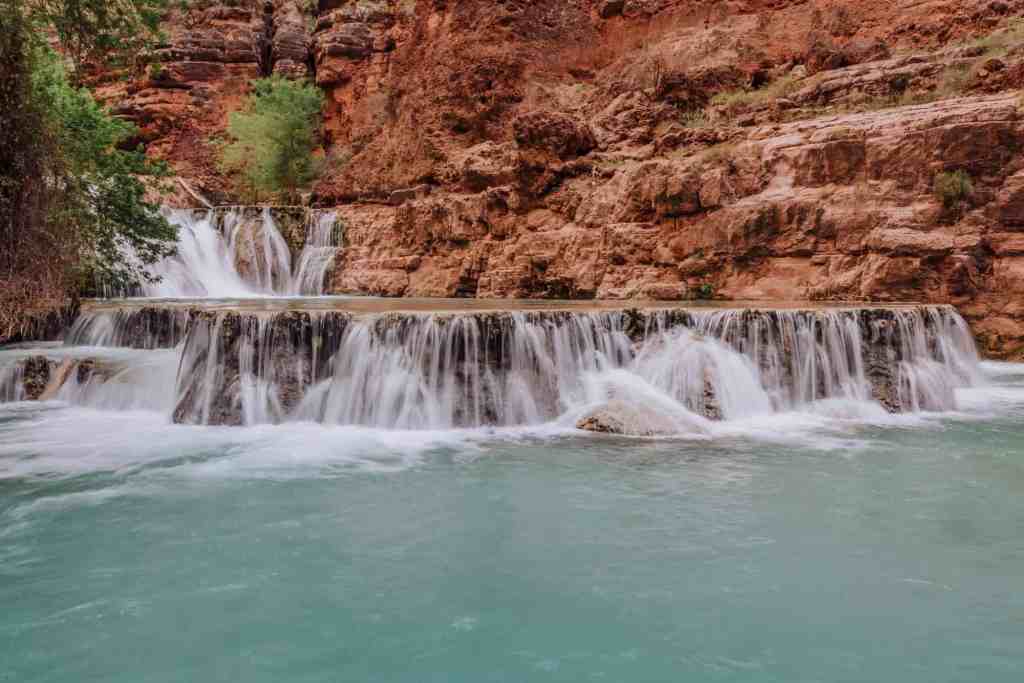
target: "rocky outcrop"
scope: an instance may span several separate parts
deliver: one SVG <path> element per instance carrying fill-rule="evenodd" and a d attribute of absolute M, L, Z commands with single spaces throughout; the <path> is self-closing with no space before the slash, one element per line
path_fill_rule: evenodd
<path fill-rule="evenodd" d="M 290 78 L 299 79 L 307 78 L 310 74 L 311 60 L 311 29 L 314 19 L 303 11 L 301 0 L 277 0 L 274 4 L 271 16 L 272 34 L 270 49 L 273 73 Z"/>
<path fill-rule="evenodd" d="M 700 297 L 943 302 L 961 306 L 990 355 L 1015 358 L 1024 354 L 1024 310 L 1017 306 L 1023 251 L 1016 236 L 1024 225 L 1022 129 L 1016 91 L 1024 82 L 1024 39 L 1013 20 L 1024 12 L 1021 0 L 984 3 L 749 0 L 701 3 L 672 0 L 569 0 L 553 3 L 446 0 L 322 0 L 315 5 L 282 0 L 226 6 L 208 3 L 168 15 L 169 43 L 159 53 L 160 66 L 145 81 L 103 90 L 121 114 L 138 122 L 152 154 L 165 157 L 205 195 L 225 199 L 231 192 L 209 140 L 221 130 L 255 74 L 311 75 L 325 92 L 325 172 L 310 201 L 320 206 L 338 206 L 348 242 L 329 283 L 332 292 L 400 296 L 631 298 L 686 299 Z M 935 177 L 948 171 L 968 174 L 973 192 L 950 201 L 935 194 Z"/>
<path fill-rule="evenodd" d="M 205 195 L 214 199 L 225 196 L 231 189 L 216 165 L 218 160 L 211 133 L 225 129 L 229 111 L 236 107 L 248 89 L 250 81 L 266 73 L 269 32 L 262 1 L 244 0 L 237 3 L 189 3 L 171 11 L 165 23 L 166 43 L 155 52 L 143 78 L 130 83 L 114 82 L 98 88 L 97 94 L 112 105 L 114 113 L 134 123 L 139 129 L 138 142 L 145 143 L 151 155 L 173 160 L 174 167 Z"/>
<path fill-rule="evenodd" d="M 591 411 L 576 422 L 576 428 L 585 431 L 607 434 L 644 437 L 677 435 L 686 430 L 681 425 L 667 416 L 649 408 L 622 401 L 617 399 Z"/>
<path fill-rule="evenodd" d="M 50 380 L 52 364 L 45 356 L 36 356 L 25 360 L 21 364 L 20 372 L 21 388 L 21 398 L 28 400 L 36 400 L 43 394 Z"/>
<path fill-rule="evenodd" d="M 401 12 L 408 11 L 410 4 L 378 0 L 363 2 L 349 2 L 342 0 L 321 0 L 312 41 L 317 84 L 323 88 L 327 96 L 326 115 L 326 133 L 348 158 L 355 153 L 351 144 L 361 145 L 368 136 L 375 134 L 393 114 L 393 95 L 384 84 L 389 68 L 390 56 L 401 30 L 396 26 Z"/>
<path fill-rule="evenodd" d="M 752 129 L 743 141 L 679 160 L 629 161 L 602 171 L 593 160 L 590 173 L 567 178 L 549 198 L 554 207 L 535 207 L 513 186 L 495 186 L 477 194 L 433 194 L 403 202 L 398 206 L 365 204 L 342 208 L 348 243 L 333 289 L 395 296 L 568 297 L 686 299 L 708 290 L 735 299 L 931 300 L 958 304 L 974 322 L 999 316 L 1016 286 L 1006 275 L 1020 252 L 1016 235 L 1018 156 L 1024 136 L 1015 96 L 966 98 Z M 974 178 L 975 195 L 957 216 L 949 216 L 932 193 L 934 176 L 948 169 L 963 169 Z"/>

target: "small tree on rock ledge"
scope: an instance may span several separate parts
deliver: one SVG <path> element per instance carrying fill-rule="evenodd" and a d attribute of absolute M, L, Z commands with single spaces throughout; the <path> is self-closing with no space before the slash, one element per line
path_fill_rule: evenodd
<path fill-rule="evenodd" d="M 294 201 L 300 189 L 315 179 L 319 171 L 319 165 L 313 155 L 321 119 L 323 95 L 316 86 L 307 82 L 293 81 L 277 76 L 253 81 L 253 90 L 244 109 L 230 114 L 228 132 L 232 139 L 223 149 L 223 163 L 227 169 L 240 172 L 245 180 L 245 185 L 255 194 L 262 190 L 274 194 L 283 194 L 286 199 Z"/>

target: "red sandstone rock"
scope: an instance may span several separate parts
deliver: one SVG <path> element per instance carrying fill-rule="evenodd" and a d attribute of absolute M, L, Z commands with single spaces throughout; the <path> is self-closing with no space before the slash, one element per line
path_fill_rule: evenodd
<path fill-rule="evenodd" d="M 314 191 L 317 203 L 339 206 L 347 242 L 331 282 L 332 290 L 397 296 L 604 297 L 682 298 L 708 285 L 725 297 L 952 301 L 958 304 L 980 332 L 989 354 L 1024 350 L 1024 307 L 1014 308 L 1024 283 L 1024 129 L 1013 89 L 1024 83 L 1022 49 L 996 57 L 955 41 L 1001 27 L 1024 3 L 888 2 L 757 0 L 711 3 L 665 0 L 502 2 L 495 0 L 320 0 L 314 11 L 298 0 L 277 0 L 170 13 L 169 44 L 158 52 L 162 67 L 131 86 L 108 84 L 99 90 L 118 113 L 137 122 L 152 154 L 164 156 L 200 193 L 233 201 L 210 142 L 247 91 L 247 81 L 262 74 L 311 75 L 326 93 L 327 173 Z M 784 97 L 746 104 L 734 120 L 718 118 L 724 108 L 710 105 L 705 120 L 695 114 L 717 93 L 788 82 Z M 937 173 L 957 169 L 971 174 L 975 197 L 952 213 L 944 210 L 931 189 Z M 964 98 L 944 95 L 936 102 L 898 107 L 904 94 L 935 93 L 949 69 L 972 69 Z M 820 54 L 801 64 L 820 38 Z"/>

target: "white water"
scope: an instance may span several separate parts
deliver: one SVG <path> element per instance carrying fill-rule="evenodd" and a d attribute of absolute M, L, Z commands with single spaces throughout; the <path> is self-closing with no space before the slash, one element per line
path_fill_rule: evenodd
<path fill-rule="evenodd" d="M 158 298 L 243 298 L 290 295 L 318 296 L 324 294 L 324 279 L 340 248 L 336 227 L 337 215 L 330 211 L 311 211 L 307 220 L 305 244 L 293 274 L 291 251 L 269 208 L 258 211 L 235 208 L 208 210 L 165 210 L 166 217 L 178 227 L 177 253 L 150 268 L 157 281 L 142 286 L 143 296 Z"/>
<path fill-rule="evenodd" d="M 15 402 L 25 400 L 24 375 L 24 365 L 19 362 L 10 362 L 5 365 L 0 365 L 0 403 Z"/>
<path fill-rule="evenodd" d="M 469 427 L 538 425 L 560 420 L 567 423 L 610 401 L 623 401 L 665 414 L 682 410 L 699 417 L 710 415 L 730 421 L 794 411 L 825 400 L 838 405 L 872 406 L 860 412 L 878 413 L 865 356 L 869 348 L 890 367 L 892 390 L 888 400 L 897 401 L 908 412 L 955 409 L 954 390 L 982 382 L 972 339 L 959 316 L 946 308 L 924 308 L 897 312 L 898 337 L 864 340 L 856 311 L 746 313 L 732 310 L 695 314 L 689 326 L 656 314 L 639 344 L 627 335 L 625 315 L 615 312 L 550 315 L 507 314 L 499 320 L 473 315 L 409 315 L 343 319 L 328 314 L 310 315 L 309 339 L 283 341 L 274 316 L 246 316 L 237 332 L 225 333 L 226 314 L 197 321 L 182 354 L 177 393 L 184 421 L 206 424 L 230 413 L 241 424 L 276 423 L 295 420 L 394 429 L 445 429 Z M 239 334 L 237 347 L 226 347 L 222 339 Z M 238 375 L 225 375 L 225 366 L 238 366 Z M 871 334 L 892 334 L 895 330 L 873 330 Z"/>
<path fill-rule="evenodd" d="M 166 215 L 170 221 L 178 226 L 177 253 L 154 265 L 150 271 L 159 281 L 143 286 L 143 294 L 152 297 L 203 297 L 216 296 L 247 297 L 264 293 L 255 285 L 245 282 L 237 271 L 236 256 L 228 242 L 214 225 L 215 214 L 211 211 L 197 217 L 193 210 L 172 210 Z"/>
<path fill-rule="evenodd" d="M 195 321 L 185 342 L 174 336 L 172 322 L 147 325 L 123 311 L 84 315 L 69 336 L 78 346 L 40 345 L 0 350 L 0 402 L 24 406 L 20 369 L 27 358 L 45 356 L 53 368 L 88 360 L 81 373 L 75 364 L 53 398 L 89 424 L 134 414 L 141 422 L 168 425 L 177 408 L 187 423 L 240 424 L 261 430 L 284 429 L 318 452 L 339 440 L 320 429 L 371 430 L 337 437 L 383 455 L 382 444 L 404 441 L 402 434 L 419 434 L 420 444 L 480 438 L 473 434 L 509 435 L 574 433 L 577 420 L 604 406 L 626 406 L 640 433 L 668 433 L 698 439 L 748 438 L 829 448 L 853 448 L 848 430 L 862 424 L 930 425 L 929 415 L 950 415 L 952 411 L 982 412 L 1024 401 L 1024 397 L 989 387 L 965 325 L 951 309 L 922 307 L 897 313 L 895 327 L 910 337 L 867 339 L 854 311 L 748 313 L 741 311 L 696 312 L 685 324 L 669 315 L 651 315 L 638 343 L 622 313 L 507 314 L 498 318 L 476 315 L 386 315 L 353 318 L 341 324 L 331 313 L 311 314 L 308 327 L 295 326 L 295 314 L 243 316 L 241 327 L 230 329 L 231 314 L 221 313 Z M 900 354 L 894 377 L 904 413 L 892 415 L 872 397 L 868 348 Z M 128 337 L 139 349 L 124 348 Z M 224 345 L 235 334 L 238 346 Z"/>
<path fill-rule="evenodd" d="M 327 272 L 333 263 L 339 251 L 340 237 L 336 234 L 337 214 L 331 210 L 311 214 L 307 220 L 307 227 L 304 246 L 299 258 L 298 264 L 289 287 L 289 294 L 299 296 L 316 296 L 324 293 L 324 280 Z"/>
<path fill-rule="evenodd" d="M 863 326 L 857 310 L 785 311 L 707 310 L 682 319 L 669 313 L 648 316 L 639 336 L 623 312 L 511 313 L 498 322 L 483 315 L 383 315 L 339 318 L 331 313 L 305 313 L 306 328 L 284 314 L 220 314 L 191 321 L 183 310 L 139 316 L 137 308 L 83 315 L 68 332 L 65 349 L 82 348 L 78 358 L 94 361 L 80 372 L 69 372 L 56 398 L 73 404 L 108 410 L 152 409 L 186 423 L 255 425 L 302 421 L 393 430 L 433 430 L 550 425 L 569 427 L 601 407 L 618 406 L 648 425 L 671 425 L 670 431 L 706 436 L 727 424 L 776 420 L 783 414 L 806 413 L 821 418 L 879 419 L 895 408 L 909 414 L 957 410 L 959 391 L 984 383 L 973 341 L 964 321 L 947 307 L 918 307 Z M 160 281 L 144 288 L 143 294 L 157 298 L 239 298 L 320 295 L 341 241 L 335 212 L 308 212 L 303 247 L 293 268 L 289 246 L 270 209 L 227 208 L 207 211 L 177 210 L 166 213 L 181 228 L 177 254 L 155 266 Z M 25 399 L 24 354 L 19 361 L 0 358 L 0 402 Z M 150 353 L 111 357 L 112 350 L 130 346 Z M 878 372 L 889 378 L 891 389 L 878 393 Z M 57 365 L 68 356 L 47 348 L 45 355 Z"/>

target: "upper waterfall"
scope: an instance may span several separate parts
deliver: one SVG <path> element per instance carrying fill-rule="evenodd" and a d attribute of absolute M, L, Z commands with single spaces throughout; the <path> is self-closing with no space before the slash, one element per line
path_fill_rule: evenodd
<path fill-rule="evenodd" d="M 318 296 L 324 294 L 324 279 L 339 250 L 341 237 L 335 211 L 304 211 L 302 249 L 293 268 L 292 245 L 285 237 L 273 210 L 269 208 L 228 207 L 208 210 L 166 209 L 165 216 L 180 229 L 176 254 L 161 261 L 150 268 L 155 280 L 140 287 L 142 296 L 159 298 L 245 298 L 275 296 Z"/>

